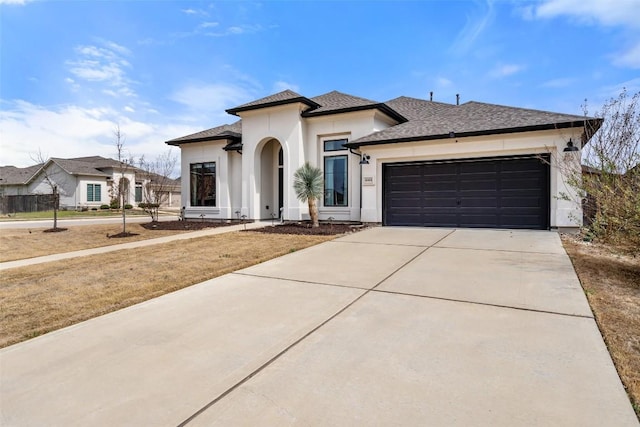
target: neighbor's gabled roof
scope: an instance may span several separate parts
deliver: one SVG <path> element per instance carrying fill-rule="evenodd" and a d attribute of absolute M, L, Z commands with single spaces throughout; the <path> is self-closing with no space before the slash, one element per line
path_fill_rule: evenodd
<path fill-rule="evenodd" d="M 296 103 L 302 103 L 312 108 L 316 108 L 320 106 L 313 101 L 291 90 L 287 89 L 279 93 L 256 100 L 231 109 L 226 110 L 227 113 L 235 115 L 240 112 L 263 108 Z"/>
<path fill-rule="evenodd" d="M 0 166 L 0 185 L 23 185 L 28 183 L 32 178 L 41 168 L 44 165 L 42 164 L 35 165 L 23 168 L 19 168 L 14 166 Z"/>
<path fill-rule="evenodd" d="M 102 177 L 108 177 L 112 176 L 101 169 L 117 168 L 122 164 L 116 160 L 99 156 L 90 156 L 84 157 L 65 159 L 61 158 L 51 158 L 44 164 L 40 164 L 23 168 L 17 168 L 13 166 L 8 166 L 0 167 L 0 185 L 25 185 L 32 181 L 40 172 L 44 168 L 53 163 L 57 165 L 70 175 L 78 175 Z M 139 171 L 140 169 L 130 165 L 126 165 L 128 169 Z"/>

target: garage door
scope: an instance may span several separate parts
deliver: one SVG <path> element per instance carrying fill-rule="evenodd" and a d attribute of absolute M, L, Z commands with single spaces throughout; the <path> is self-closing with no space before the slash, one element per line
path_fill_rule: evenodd
<path fill-rule="evenodd" d="M 383 224 L 388 225 L 530 229 L 547 229 L 549 225 L 549 165 L 535 156 L 529 157 L 490 158 L 432 162 L 384 164 L 383 168 L 384 180 Z"/>

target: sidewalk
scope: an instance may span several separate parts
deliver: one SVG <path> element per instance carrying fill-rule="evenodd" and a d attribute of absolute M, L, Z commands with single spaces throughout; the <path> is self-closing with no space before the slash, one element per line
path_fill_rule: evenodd
<path fill-rule="evenodd" d="M 0 263 L 0 271 L 8 269 L 67 259 L 72 258 L 105 253 L 118 250 L 131 249 L 176 241 L 208 236 L 237 231 L 247 229 L 247 230 L 261 228 L 271 224 L 269 221 L 257 221 L 257 222 L 213 228 L 180 234 L 151 239 L 113 245 L 76 251 L 18 260 Z"/>

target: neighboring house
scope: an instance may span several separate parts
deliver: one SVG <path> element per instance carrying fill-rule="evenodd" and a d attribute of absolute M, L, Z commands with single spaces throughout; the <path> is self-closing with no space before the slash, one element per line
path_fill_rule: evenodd
<path fill-rule="evenodd" d="M 566 152 L 586 141 L 585 117 L 473 102 L 456 105 L 404 97 L 381 103 L 334 91 L 311 99 L 288 90 L 227 110 L 242 120 L 165 142 L 181 149 L 182 188 L 186 218 L 236 218 L 242 214 L 251 219 L 268 219 L 282 215 L 283 220 L 296 221 L 309 218 L 307 204 L 297 200 L 293 187 L 293 174 L 307 160 L 324 171 L 324 196 L 319 205 L 320 220 L 379 222 L 384 225 L 544 229 L 579 226 L 574 218 L 581 218 L 581 207 L 560 197 L 568 189 L 558 164 L 559 158 L 579 162 L 579 157 Z M 600 125 L 596 119 L 589 119 L 591 125 Z"/>
<path fill-rule="evenodd" d="M 111 200 L 117 197 L 117 187 L 122 175 L 129 181 L 128 203 L 135 206 L 142 201 L 142 186 L 153 181 L 145 172 L 133 166 L 122 164 L 117 160 L 96 156 L 69 159 L 51 158 L 45 163 L 24 168 L 17 168 L 13 166 L 6 166 L 0 167 L 0 189 L 3 195 L 51 194 L 51 187 L 47 181 L 47 177 L 57 185 L 60 197 L 60 208 L 98 207 L 104 204 L 110 204 Z M 172 197 L 179 200 L 179 192 L 177 196 Z"/>

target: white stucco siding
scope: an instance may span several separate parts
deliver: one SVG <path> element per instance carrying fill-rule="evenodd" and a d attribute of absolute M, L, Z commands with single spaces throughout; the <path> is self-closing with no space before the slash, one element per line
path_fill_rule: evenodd
<path fill-rule="evenodd" d="M 550 174 L 550 227 L 575 227 L 581 225 L 581 208 L 577 200 L 563 200 L 565 194 L 572 195 L 572 189 L 567 185 L 558 162 L 561 155 L 563 160 L 566 156 L 563 150 L 569 137 L 579 141 L 580 131 L 570 135 L 560 134 L 556 131 L 541 131 L 528 133 L 478 137 L 447 139 L 432 141 L 402 143 L 361 147 L 361 151 L 371 156 L 369 165 L 362 166 L 363 177 L 373 180 L 373 185 L 363 186 L 362 205 L 362 222 L 382 222 L 383 196 L 383 164 L 388 163 L 413 161 L 493 157 L 549 153 L 551 157 Z M 576 155 L 574 161 L 579 165 L 579 160 Z"/>
<path fill-rule="evenodd" d="M 304 126 L 300 115 L 304 108 L 302 104 L 288 104 L 282 106 L 259 109 L 240 113 L 243 120 L 242 189 L 242 206 L 243 214 L 252 219 L 262 218 L 267 213 L 261 196 L 262 186 L 260 179 L 262 175 L 262 168 L 268 166 L 262 162 L 263 149 L 273 138 L 282 146 L 284 159 L 284 191 L 283 198 L 284 206 L 283 217 L 288 220 L 301 220 L 305 206 L 297 200 L 293 187 L 293 174 L 305 162 L 304 137 Z"/>
<path fill-rule="evenodd" d="M 222 148 L 229 142 L 225 140 L 218 140 L 216 141 L 181 144 L 181 184 L 182 202 L 185 209 L 185 217 L 190 218 L 201 218 L 216 219 L 224 219 L 235 218 L 233 206 L 233 201 L 238 199 L 237 194 L 231 193 L 240 191 L 229 181 L 238 175 L 233 170 L 234 162 L 229 162 L 229 157 L 237 154 L 227 152 Z M 216 206 L 191 206 L 190 165 L 196 163 L 206 163 L 215 161 L 216 167 Z"/>
<path fill-rule="evenodd" d="M 348 158 L 348 206 L 324 206 L 324 200 L 319 201 L 319 216 L 321 220 L 333 219 L 339 221 L 360 221 L 360 157 L 346 150 L 345 152 L 325 153 L 323 149 L 325 140 L 346 138 L 349 142 L 369 134 L 376 130 L 380 130 L 389 126 L 389 118 L 372 110 L 366 110 L 336 115 L 320 116 L 307 119 L 307 129 L 305 142 L 308 147 L 309 161 L 321 169 L 324 168 L 324 155 L 339 155 L 346 154 Z"/>

